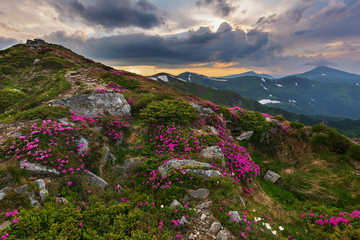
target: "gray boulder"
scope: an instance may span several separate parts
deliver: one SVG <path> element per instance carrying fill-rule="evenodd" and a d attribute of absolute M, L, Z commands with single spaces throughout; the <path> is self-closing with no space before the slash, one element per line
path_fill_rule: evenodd
<path fill-rule="evenodd" d="M 234 222 L 238 223 L 242 220 L 240 216 L 239 215 L 238 211 L 230 211 L 229 214 L 229 222 Z M 235 220 L 236 218 L 236 222 Z"/>
<path fill-rule="evenodd" d="M 42 201 L 46 200 L 47 195 L 48 197 L 48 192 L 45 187 L 45 181 L 42 179 L 37 179 L 39 180 L 34 181 L 38 183 L 39 191 L 40 198 Z"/>
<path fill-rule="evenodd" d="M 182 208 L 183 207 L 182 204 L 175 199 L 174 199 L 170 205 L 170 208 L 174 209 L 175 208 Z"/>
<path fill-rule="evenodd" d="M 89 171 L 87 171 L 86 174 L 89 182 L 94 185 L 98 186 L 102 188 L 104 188 L 108 185 L 106 181 L 105 181 L 101 178 L 93 173 Z"/>
<path fill-rule="evenodd" d="M 40 59 L 35 59 L 33 63 L 33 65 L 38 65 L 40 63 Z"/>
<path fill-rule="evenodd" d="M 20 163 L 20 168 L 23 168 L 29 171 L 30 171 L 31 174 L 38 175 L 50 175 L 52 174 L 59 175 L 59 173 L 57 170 L 50 168 L 48 168 L 40 164 L 35 163 L 25 162 L 25 160 L 21 160 Z"/>
<path fill-rule="evenodd" d="M 217 240 L 226 240 L 230 239 L 230 234 L 228 230 L 226 229 L 222 229 L 224 230 L 219 231 L 216 237 Z"/>
<path fill-rule="evenodd" d="M 127 116 L 131 116 L 131 110 L 130 106 L 127 102 L 123 95 L 118 93 L 105 93 L 101 94 L 88 94 L 61 99 L 50 102 L 49 105 L 54 106 L 67 106 L 78 115 L 89 117 L 95 117 L 101 115 Z"/>
<path fill-rule="evenodd" d="M 213 234 L 216 234 L 221 230 L 222 226 L 220 222 L 213 222 L 210 228 L 210 232 Z"/>
<path fill-rule="evenodd" d="M 81 147 L 80 146 L 79 153 L 82 154 L 87 151 L 87 150 L 89 146 L 89 141 L 83 137 L 81 137 L 79 141 L 76 142 L 80 145 L 80 144 L 84 145 Z"/>
<path fill-rule="evenodd" d="M 159 167 L 159 170 L 162 176 L 163 177 L 167 176 L 168 171 L 176 167 L 188 166 L 190 171 L 195 170 L 197 169 L 195 168 L 211 168 L 211 165 L 207 163 L 195 161 L 193 160 L 184 160 L 172 159 L 170 160 Z"/>
<path fill-rule="evenodd" d="M 181 226 L 186 224 L 187 225 L 191 224 L 190 223 L 186 218 L 187 217 L 183 216 L 182 217 L 180 220 L 179 225 L 181 225 Z"/>
<path fill-rule="evenodd" d="M 252 136 L 254 132 L 252 131 L 247 131 L 243 133 L 239 136 L 235 138 L 237 139 L 236 140 L 242 141 L 243 140 L 249 140 Z"/>
<path fill-rule="evenodd" d="M 269 180 L 274 183 L 280 179 L 281 177 L 280 175 L 270 170 L 268 170 L 265 175 L 264 178 L 265 180 Z"/>
<path fill-rule="evenodd" d="M 204 108 L 204 107 L 194 103 L 190 103 L 190 105 L 192 105 L 196 110 L 196 111 L 200 113 L 200 115 L 210 115 L 214 114 L 214 111 L 212 109 L 208 108 Z"/>
<path fill-rule="evenodd" d="M 199 176 L 203 176 L 205 181 L 210 180 L 212 178 L 216 178 L 220 177 L 221 173 L 219 171 L 215 170 L 205 170 L 193 169 L 189 169 L 189 173 L 190 172 L 194 173 Z"/>
<path fill-rule="evenodd" d="M 199 199 L 204 199 L 208 197 L 210 193 L 208 189 L 202 188 L 199 189 L 195 191 L 193 190 L 189 190 L 189 194 L 193 197 Z"/>
<path fill-rule="evenodd" d="M 212 203 L 212 201 L 209 201 L 205 202 L 195 207 L 195 209 L 207 209 L 211 207 Z"/>
<path fill-rule="evenodd" d="M 222 165 L 225 165 L 225 158 L 223 153 L 220 147 L 218 146 L 212 146 L 202 150 L 199 156 L 201 158 L 203 158 L 209 161 L 214 161 L 217 159 L 222 159 Z"/>
<path fill-rule="evenodd" d="M 6 195 L 7 194 L 10 192 L 11 192 L 12 188 L 8 187 L 6 187 L 0 191 L 0 200 L 2 200 Z"/>

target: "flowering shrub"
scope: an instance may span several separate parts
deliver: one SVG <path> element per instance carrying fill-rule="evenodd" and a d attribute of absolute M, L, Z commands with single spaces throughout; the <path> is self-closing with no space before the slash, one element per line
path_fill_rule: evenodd
<path fill-rule="evenodd" d="M 267 122 L 264 115 L 258 112 L 247 111 L 238 107 L 230 108 L 233 117 L 232 120 L 234 126 L 238 126 L 242 128 L 242 130 L 246 131 L 250 131 L 251 130 L 255 132 L 264 132 L 269 130 L 271 126 L 272 125 L 268 122 Z"/>
<path fill-rule="evenodd" d="M 331 216 L 327 214 L 322 215 L 313 213 L 310 209 L 310 212 L 302 215 L 307 224 L 309 229 L 313 231 L 320 239 L 360 239 L 360 211 L 355 210 L 351 213 L 343 212 L 339 213 L 339 215 L 335 216 Z"/>

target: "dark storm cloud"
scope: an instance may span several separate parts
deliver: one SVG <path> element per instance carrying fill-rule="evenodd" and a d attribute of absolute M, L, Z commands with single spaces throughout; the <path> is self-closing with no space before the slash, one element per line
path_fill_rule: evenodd
<path fill-rule="evenodd" d="M 57 1 L 53 0 L 52 4 L 54 5 L 60 15 L 60 20 L 65 21 L 80 16 L 90 25 L 98 25 L 108 29 L 131 27 L 137 27 L 145 29 L 149 29 L 163 24 L 164 21 L 156 6 L 146 0 L 140 0 L 136 2 L 131 0 L 96 0 L 92 1 L 70 0 Z"/>
<path fill-rule="evenodd" d="M 19 43 L 19 41 L 11 38 L 8 38 L 0 37 L 0 50 L 3 49 L 7 48 L 17 43 Z"/>
<path fill-rule="evenodd" d="M 333 62 L 332 62 L 324 57 L 324 56 L 320 54 L 318 55 L 314 58 L 311 59 L 311 61 L 305 63 L 304 65 L 307 66 L 313 66 L 317 67 L 318 66 L 330 66 L 334 67 L 338 65 L 337 64 Z"/>
<path fill-rule="evenodd" d="M 224 17 L 229 15 L 235 8 L 226 0 L 199 0 L 195 3 L 198 7 L 207 6 L 211 6 L 215 12 L 216 13 Z"/>
<path fill-rule="evenodd" d="M 142 34 L 122 35 L 84 40 L 79 38 L 66 36 L 63 32 L 54 33 L 46 37 L 49 41 L 60 42 L 76 49 L 90 57 L 98 59 L 104 59 L 113 60 L 130 64 L 141 65 L 180 64 L 206 63 L 207 62 L 231 62 L 243 58 L 251 58 L 254 56 L 261 56 L 267 51 L 268 39 L 268 34 L 254 29 L 248 32 L 238 29 L 232 30 L 229 24 L 223 23 L 219 28 L 217 32 L 212 32 L 208 27 L 202 27 L 195 31 L 189 31 L 185 37 L 173 37 L 151 36 Z"/>

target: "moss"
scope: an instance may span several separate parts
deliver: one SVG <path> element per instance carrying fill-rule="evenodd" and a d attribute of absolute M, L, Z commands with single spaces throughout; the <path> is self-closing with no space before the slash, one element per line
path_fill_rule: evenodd
<path fill-rule="evenodd" d="M 69 108 L 58 107 L 48 106 L 39 106 L 32 109 L 26 110 L 16 115 L 15 118 L 17 120 L 25 120 L 44 119 L 56 119 L 65 117 L 70 115 L 70 111 Z"/>

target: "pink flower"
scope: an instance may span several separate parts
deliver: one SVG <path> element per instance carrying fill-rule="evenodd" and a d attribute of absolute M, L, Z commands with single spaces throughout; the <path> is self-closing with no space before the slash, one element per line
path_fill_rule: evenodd
<path fill-rule="evenodd" d="M 15 223 L 19 221 L 19 219 L 14 219 L 13 222 Z"/>
<path fill-rule="evenodd" d="M 68 184 L 67 185 L 71 186 L 72 182 L 70 181 L 66 183 Z"/>
<path fill-rule="evenodd" d="M 79 226 L 82 227 L 83 223 L 81 222 L 80 221 Z"/>

